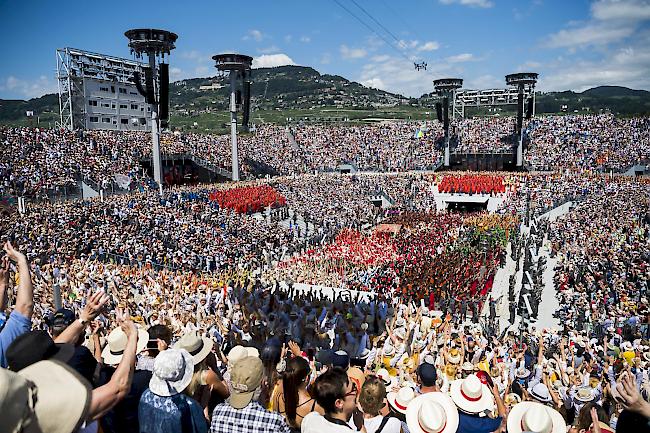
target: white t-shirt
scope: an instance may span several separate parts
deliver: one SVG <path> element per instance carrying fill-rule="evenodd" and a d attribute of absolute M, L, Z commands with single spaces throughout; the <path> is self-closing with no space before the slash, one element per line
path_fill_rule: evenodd
<path fill-rule="evenodd" d="M 380 433 L 400 433 L 402 424 L 398 418 L 393 417 L 389 417 L 386 424 Z M 375 433 L 379 428 L 384 417 L 381 414 L 372 418 L 364 419 L 364 423 L 367 433 Z M 353 424 L 352 418 L 349 423 L 355 432 L 356 428 Z"/>
<path fill-rule="evenodd" d="M 352 433 L 356 430 L 352 430 L 346 425 L 341 425 L 330 422 L 317 412 L 311 412 L 304 417 L 301 424 L 301 433 Z"/>

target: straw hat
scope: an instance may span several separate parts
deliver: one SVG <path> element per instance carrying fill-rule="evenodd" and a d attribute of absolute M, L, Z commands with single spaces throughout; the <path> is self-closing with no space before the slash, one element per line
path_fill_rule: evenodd
<path fill-rule="evenodd" d="M 467 361 L 463 363 L 461 368 L 463 371 L 467 371 L 472 372 L 475 370 L 475 366 L 470 362 Z"/>
<path fill-rule="evenodd" d="M 507 420 L 507 425 L 508 433 L 520 433 L 524 432 L 547 433 L 566 433 L 566 424 L 561 414 L 553 409 L 540 403 L 532 402 L 522 402 L 514 406 L 509 413 Z"/>
<path fill-rule="evenodd" d="M 182 336 L 180 340 L 172 347 L 175 349 L 184 349 L 193 357 L 194 365 L 198 364 L 206 358 L 212 349 L 214 343 L 210 338 L 204 337 L 200 337 L 195 331 Z"/>
<path fill-rule="evenodd" d="M 584 402 L 586 403 L 591 401 L 595 398 L 593 390 L 594 389 L 589 386 L 585 386 L 578 388 L 575 394 L 574 398 L 579 401 Z"/>
<path fill-rule="evenodd" d="M 387 397 L 388 402 L 392 408 L 401 413 L 406 414 L 409 403 L 413 400 L 416 396 L 415 392 L 413 388 L 409 386 L 404 386 L 397 392 L 388 392 Z"/>
<path fill-rule="evenodd" d="M 420 395 L 411 401 L 406 412 L 406 422 L 411 433 L 455 433 L 459 424 L 459 416 L 458 411 L 452 400 L 445 394 L 438 392 L 432 392 Z"/>
<path fill-rule="evenodd" d="M 471 374 L 464 379 L 456 380 L 451 383 L 450 394 L 453 401 L 461 411 L 471 414 L 477 414 L 486 411 L 491 411 L 494 407 L 494 398 L 490 390 L 487 385 L 482 384 L 479 378 L 475 374 Z"/>
<path fill-rule="evenodd" d="M 460 363 L 461 359 L 460 353 L 458 349 L 454 348 L 452 348 L 449 352 L 447 356 L 447 361 L 452 364 L 456 364 Z"/>
<path fill-rule="evenodd" d="M 504 404 L 508 406 L 513 406 L 519 403 L 521 403 L 521 398 L 518 394 L 514 393 L 510 393 L 504 396 Z"/>
<path fill-rule="evenodd" d="M 53 360 L 44 360 L 28 366 L 17 373 L 0 368 L 0 432 L 33 432 L 66 433 L 78 430 L 86 419 L 90 405 L 91 395 L 91 389 L 88 383 L 74 370 L 62 362 Z"/>
<path fill-rule="evenodd" d="M 120 326 L 114 329 L 113 329 L 106 338 L 107 343 L 102 352 L 102 357 L 106 365 L 116 365 L 120 363 L 127 345 L 128 338 Z M 148 332 L 138 326 L 137 329 L 138 337 L 136 347 L 136 353 L 139 353 L 146 348 L 149 338 Z"/>

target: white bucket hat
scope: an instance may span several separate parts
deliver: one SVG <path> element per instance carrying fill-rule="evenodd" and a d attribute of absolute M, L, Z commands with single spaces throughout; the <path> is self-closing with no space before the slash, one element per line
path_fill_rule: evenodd
<path fill-rule="evenodd" d="M 210 338 L 204 337 L 200 337 L 196 332 L 192 332 L 184 335 L 173 347 L 175 349 L 184 349 L 193 357 L 194 365 L 198 364 L 206 358 L 212 349 L 214 343 Z"/>
<path fill-rule="evenodd" d="M 495 404 L 493 395 L 486 384 L 485 386 L 475 374 L 470 374 L 464 379 L 456 380 L 452 382 L 450 392 L 451 398 L 458 408 L 464 412 L 471 414 L 477 414 L 485 411 L 489 411 L 493 410 Z"/>
<path fill-rule="evenodd" d="M 158 354 L 154 361 L 153 374 L 149 383 L 149 387 L 154 394 L 161 396 L 172 396 L 181 393 L 189 384 L 192 378 L 194 369 L 194 362 L 192 357 L 185 349 L 168 349 Z"/>
<path fill-rule="evenodd" d="M 410 433 L 455 433 L 459 424 L 459 416 L 458 411 L 452 400 L 446 395 L 440 392 L 433 392 L 420 395 L 411 401 L 406 412 L 406 420 Z"/>
<path fill-rule="evenodd" d="M 120 326 L 114 329 L 113 329 L 106 338 L 107 344 L 102 351 L 102 357 L 106 365 L 116 365 L 120 363 L 127 345 L 128 338 Z M 147 331 L 138 326 L 137 328 L 138 336 L 136 347 L 136 354 L 142 352 L 146 347 L 149 339 L 149 335 Z"/>
<path fill-rule="evenodd" d="M 532 402 L 521 402 L 512 407 L 507 419 L 507 427 L 508 433 L 534 432 L 539 433 L 566 433 L 566 424 L 561 414 L 553 409 L 540 403 Z"/>
<path fill-rule="evenodd" d="M 398 392 L 388 392 L 387 397 L 388 403 L 397 411 L 405 415 L 409 404 L 415 397 L 415 393 L 414 389 L 409 386 L 406 386 L 401 388 Z"/>

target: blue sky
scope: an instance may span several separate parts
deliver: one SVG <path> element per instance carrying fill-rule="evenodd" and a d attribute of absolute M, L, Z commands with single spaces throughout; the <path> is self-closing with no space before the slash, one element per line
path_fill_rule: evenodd
<path fill-rule="evenodd" d="M 0 34 L 4 42 L 0 47 L 0 98 L 29 98 L 56 91 L 55 49 L 67 46 L 130 58 L 124 31 L 134 27 L 158 27 L 176 32 L 179 37 L 170 65 L 173 79 L 213 76 L 214 70 L 211 54 L 234 51 L 253 56 L 258 67 L 291 64 L 310 66 L 323 73 L 337 74 L 373 87 L 412 96 L 432 91 L 432 79 L 451 76 L 464 78 L 466 88 L 487 88 L 504 87 L 504 74 L 528 70 L 540 73 L 539 89 L 547 91 L 572 89 L 579 91 L 598 85 L 610 84 L 650 90 L 650 0 L 432 0 L 410 1 L 376 0 L 256 1 L 237 2 L 159 1 L 28 1 L 0 0 Z M 428 62 L 428 71 L 414 71 L 412 60 Z"/>

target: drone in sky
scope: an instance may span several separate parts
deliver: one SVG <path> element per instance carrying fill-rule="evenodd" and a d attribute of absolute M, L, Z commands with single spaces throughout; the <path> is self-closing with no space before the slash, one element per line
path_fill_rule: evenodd
<path fill-rule="evenodd" d="M 417 63 L 419 62 L 414 62 L 415 71 L 416 70 L 418 71 L 423 70 L 427 70 L 427 63 L 425 62 Z"/>

